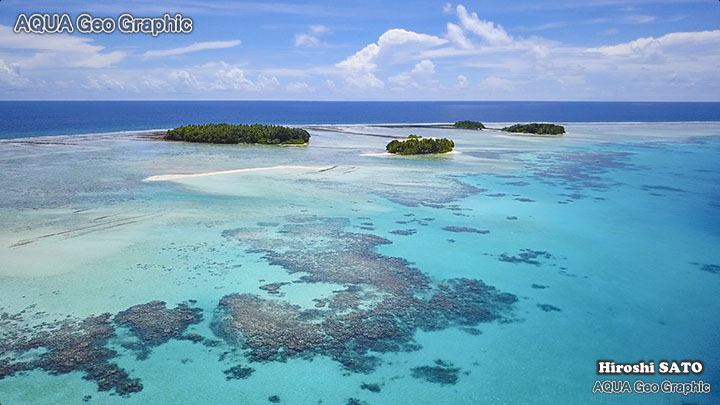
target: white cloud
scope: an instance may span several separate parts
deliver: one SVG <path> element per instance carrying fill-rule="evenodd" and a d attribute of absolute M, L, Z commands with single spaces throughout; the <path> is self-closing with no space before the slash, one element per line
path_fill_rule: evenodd
<path fill-rule="evenodd" d="M 714 31 L 690 32 L 684 32 L 670 33 L 658 38 L 651 37 L 641 38 L 625 43 L 609 46 L 604 46 L 588 49 L 587 52 L 598 52 L 608 56 L 625 56 L 643 54 L 658 50 L 663 47 L 693 43 L 720 44 L 720 30 L 712 30 Z"/>
<path fill-rule="evenodd" d="M 288 91 L 293 92 L 299 93 L 300 92 L 308 92 L 312 91 L 311 87 L 305 82 L 292 82 L 287 85 L 286 88 Z"/>
<path fill-rule="evenodd" d="M 464 88 L 468 86 L 468 81 L 467 77 L 461 74 L 457 76 L 458 84 L 459 87 Z"/>
<path fill-rule="evenodd" d="M 276 76 L 268 77 L 264 75 L 260 75 L 256 81 L 256 88 L 260 90 L 271 89 L 279 87 L 280 83 Z"/>
<path fill-rule="evenodd" d="M 324 25 L 311 25 L 310 27 L 310 31 L 314 34 L 321 35 L 319 34 L 324 34 L 330 32 L 330 28 Z"/>
<path fill-rule="evenodd" d="M 216 41 L 200 42 L 194 43 L 188 46 L 162 50 L 154 50 L 148 51 L 143 54 L 145 58 L 174 56 L 206 50 L 231 48 L 241 45 L 242 41 L 240 40 L 232 40 L 228 41 Z"/>
<path fill-rule="evenodd" d="M 431 61 L 426 59 L 427 60 L 423 60 L 417 64 L 415 66 L 411 72 L 411 73 L 416 74 L 431 74 L 435 73 L 435 66 Z"/>
<path fill-rule="evenodd" d="M 432 76 L 435 72 L 435 65 L 429 60 L 423 60 L 416 64 L 410 72 L 404 72 L 388 78 L 388 82 L 396 86 L 405 87 L 411 86 L 417 88 L 426 87 L 432 83 Z"/>
<path fill-rule="evenodd" d="M 372 43 L 335 65 L 344 73 L 345 79 L 348 84 L 362 89 L 383 88 L 385 84 L 373 73 L 380 63 L 403 63 L 417 57 L 420 51 L 447 43 L 447 40 L 431 35 L 418 33 L 402 29 L 391 29 L 382 34 L 376 43 Z"/>
<path fill-rule="evenodd" d="M 451 3 L 445 3 L 443 7 L 443 12 L 446 14 L 452 13 L 453 9 L 453 7 Z"/>
<path fill-rule="evenodd" d="M 495 46 L 509 45 L 512 41 L 512 37 L 506 32 L 502 26 L 496 24 L 491 21 L 480 20 L 476 12 L 468 13 L 466 9 L 463 5 L 458 5 L 456 9 L 460 24 L 463 28 L 481 37 L 488 45 Z"/>
<path fill-rule="evenodd" d="M 294 40 L 294 47 L 305 47 L 307 48 L 328 45 L 321 41 L 319 37 L 326 34 L 330 32 L 329 27 L 322 25 L 311 25 L 310 28 L 309 33 L 295 33 Z"/>
<path fill-rule="evenodd" d="M 407 54 L 417 54 L 417 51 L 433 47 L 447 43 L 447 40 L 432 35 L 422 34 L 402 29 L 391 29 L 382 34 L 379 38 L 377 43 L 373 43 L 368 45 L 359 51 L 337 64 L 335 66 L 345 69 L 355 71 L 371 71 L 377 69 L 377 63 L 381 58 L 391 56 L 397 60 L 406 60 Z"/>
<path fill-rule="evenodd" d="M 5 87 L 15 88 L 24 86 L 29 84 L 29 80 L 19 74 L 17 66 L 7 65 L 4 60 L 0 59 L 0 86 Z"/>
<path fill-rule="evenodd" d="M 237 67 L 230 67 L 227 69 L 223 69 L 219 70 L 215 73 L 216 79 L 214 83 L 213 88 L 217 90 L 254 90 L 255 86 L 253 82 L 246 78 L 243 70 Z"/>
<path fill-rule="evenodd" d="M 81 87 L 96 91 L 104 91 L 121 90 L 136 91 L 137 89 L 132 85 L 122 80 L 115 78 L 103 73 L 103 74 L 92 75 L 87 78 L 87 82 L 85 84 L 81 84 Z"/>
<path fill-rule="evenodd" d="M 12 58 L 14 63 L 23 68 L 43 68 L 47 67 L 58 68 L 70 67 L 79 68 L 98 68 L 109 67 L 116 64 L 124 59 L 127 54 L 118 51 L 104 52 L 105 47 L 91 44 L 92 40 L 88 38 L 82 38 L 65 34 L 54 34 L 42 35 L 25 33 L 15 34 L 9 26 L 0 25 L 0 49 L 30 51 L 33 56 L 25 56 L 25 52 L 15 52 L 11 55 L 6 54 L 7 59 Z"/>
<path fill-rule="evenodd" d="M 384 88 L 384 83 L 379 79 L 371 72 L 369 72 L 362 74 L 355 74 L 349 75 L 345 77 L 346 82 L 355 87 L 362 89 L 380 89 Z"/>
<path fill-rule="evenodd" d="M 305 33 L 295 33 L 295 39 L 294 43 L 295 47 L 315 47 L 321 44 L 319 38 L 310 35 Z"/>
<path fill-rule="evenodd" d="M 447 33 L 446 38 L 453 44 L 457 47 L 461 49 L 472 49 L 473 47 L 471 40 L 466 37 L 461 27 L 455 24 L 451 23 L 447 23 Z"/>
<path fill-rule="evenodd" d="M 482 90 L 491 91 L 498 91 L 496 90 L 505 91 L 509 91 L 514 90 L 514 86 L 510 80 L 505 79 L 493 76 L 489 76 L 481 82 L 479 86 Z"/>

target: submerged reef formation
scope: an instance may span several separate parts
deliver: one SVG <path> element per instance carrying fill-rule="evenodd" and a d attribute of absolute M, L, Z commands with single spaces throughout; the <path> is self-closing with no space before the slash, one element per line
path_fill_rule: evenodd
<path fill-rule="evenodd" d="M 409 135 L 407 140 L 402 141 L 394 140 L 386 145 L 386 150 L 392 154 L 409 155 L 446 153 L 452 151 L 454 146 L 454 141 L 444 138 L 441 139 L 425 138 L 415 135 Z"/>
<path fill-rule="evenodd" d="M 173 309 L 168 309 L 163 301 L 154 301 L 131 307 L 115 315 L 107 313 L 82 319 L 68 318 L 60 321 L 48 322 L 33 325 L 21 315 L 0 314 L 0 330 L 4 331 L 0 336 L 0 379 L 25 371 L 40 369 L 54 375 L 64 374 L 76 371 L 84 373 L 83 378 L 96 382 L 99 391 L 113 391 L 123 397 L 144 389 L 140 379 L 130 377 L 128 372 L 112 361 L 119 353 L 107 347 L 109 343 L 119 342 L 122 346 L 137 350 L 139 359 L 146 358 L 151 348 L 172 339 L 184 338 L 194 340 L 195 335 L 182 336 L 188 326 L 201 320 L 200 309 L 192 308 L 182 304 Z M 116 327 L 120 325 L 127 326 L 138 341 L 126 342 L 119 338 Z"/>
<path fill-rule="evenodd" d="M 487 234 L 491 232 L 489 230 L 485 230 L 468 227 L 458 226 L 446 226 L 442 228 L 442 229 L 449 232 L 464 233 L 470 233 Z"/>
<path fill-rule="evenodd" d="M 191 308 L 184 304 L 180 304 L 174 309 L 166 308 L 166 303 L 161 301 L 152 301 L 145 304 L 133 306 L 124 311 L 120 312 L 115 316 L 114 320 L 117 325 L 128 327 L 134 336 L 138 338 L 138 342 L 125 343 L 124 346 L 138 351 L 138 359 L 146 359 L 151 348 L 167 342 L 168 340 L 184 338 L 188 340 L 196 341 L 203 338 L 195 335 L 182 336 L 189 325 L 198 323 L 203 319 L 200 308 Z"/>
<path fill-rule="evenodd" d="M 425 366 L 417 367 L 412 369 L 412 377 L 422 379 L 428 382 L 444 385 L 453 385 L 457 383 L 459 373 L 460 369 L 453 366 L 452 363 L 438 359 L 435 362 L 435 366 Z"/>
<path fill-rule="evenodd" d="M 380 360 L 374 353 L 416 350 L 420 348 L 412 338 L 416 331 L 439 330 L 455 326 L 468 327 L 496 320 L 507 321 L 517 296 L 501 292 L 479 280 L 460 278 L 436 283 L 403 259 L 381 255 L 375 251 L 375 247 L 392 242 L 378 236 L 344 231 L 350 224 L 347 219 L 310 216 L 290 216 L 288 224 L 276 230 L 264 228 L 242 228 L 224 231 L 223 235 L 230 240 L 237 240 L 250 251 L 262 254 L 272 264 L 282 266 L 288 273 L 303 273 L 298 282 L 313 283 L 317 282 L 343 284 L 345 289 L 336 291 L 328 301 L 327 309 L 308 309 L 275 299 L 266 299 L 254 294 L 229 294 L 222 298 L 216 310 L 212 325 L 213 331 L 227 342 L 246 350 L 251 361 L 284 361 L 289 358 L 311 358 L 317 355 L 327 356 L 339 362 L 349 371 L 369 373 L 379 365 Z"/>
<path fill-rule="evenodd" d="M 533 173 L 532 177 L 547 185 L 556 186 L 562 186 L 571 191 L 584 191 L 588 190 L 605 191 L 618 183 L 604 177 L 612 169 L 638 170 L 642 169 L 628 162 L 633 153 L 609 151 L 574 151 L 576 152 L 550 153 L 540 155 L 536 161 L 525 163 L 526 167 Z"/>
<path fill-rule="evenodd" d="M 223 144 L 305 144 L 310 140 L 310 135 L 306 130 L 299 128 L 292 128 L 275 125 L 263 125 L 259 124 L 247 125 L 224 124 L 189 125 L 176 128 L 168 131 L 164 137 L 165 140 Z"/>
<path fill-rule="evenodd" d="M 538 259 L 542 258 L 547 259 L 552 259 L 553 257 L 549 252 L 545 251 L 537 251 L 529 249 L 521 249 L 518 255 L 512 256 L 506 253 L 502 253 L 498 258 L 499 261 L 517 264 L 521 263 L 534 265 L 540 267 L 542 264 Z"/>
<path fill-rule="evenodd" d="M 720 265 L 712 264 L 703 264 L 695 262 L 692 263 L 692 264 L 699 267 L 701 269 L 700 270 L 714 274 L 720 274 Z"/>
<path fill-rule="evenodd" d="M 557 312 L 561 312 L 562 310 L 559 308 L 549 304 L 537 304 L 538 308 L 546 312 L 553 312 L 553 311 Z"/>
<path fill-rule="evenodd" d="M 51 324 L 42 324 L 38 327 L 22 326 L 23 321 L 18 317 L 10 335 L 5 334 L 0 344 L 4 357 L 0 362 L 0 379 L 19 372 L 40 369 L 54 375 L 65 374 L 76 371 L 84 372 L 83 379 L 96 381 L 99 391 L 113 390 L 118 394 L 125 396 L 144 389 L 139 379 L 130 378 L 127 372 L 111 361 L 118 353 L 105 347 L 109 340 L 116 336 L 111 319 L 112 315 L 108 313 L 97 316 L 93 316 L 80 320 L 65 320 Z M 2 314 L 4 326 L 8 326 L 6 314 Z"/>
<path fill-rule="evenodd" d="M 248 367 L 243 367 L 242 365 L 238 365 L 228 369 L 223 372 L 226 376 L 226 380 L 241 379 L 245 379 L 251 376 L 255 369 Z"/>

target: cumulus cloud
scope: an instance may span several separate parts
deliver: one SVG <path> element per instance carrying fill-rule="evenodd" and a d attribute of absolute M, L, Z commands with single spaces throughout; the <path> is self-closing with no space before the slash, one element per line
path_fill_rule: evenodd
<path fill-rule="evenodd" d="M 372 43 L 335 65 L 344 72 L 346 82 L 361 89 L 380 88 L 384 86 L 383 82 L 373 73 L 381 62 L 400 63 L 416 58 L 420 51 L 447 43 L 447 40 L 431 35 L 418 33 L 402 29 L 391 29 L 382 34 L 376 43 Z"/>
<path fill-rule="evenodd" d="M 162 50 L 156 50 L 148 51 L 143 54 L 144 58 L 176 56 L 199 51 L 217 49 L 225 49 L 240 46 L 242 42 L 241 40 L 231 40 L 229 41 L 216 41 L 200 42 L 194 43 L 188 46 Z"/>
<path fill-rule="evenodd" d="M 416 64 L 411 71 L 402 73 L 388 78 L 388 81 L 395 86 L 410 86 L 418 88 L 430 84 L 432 81 L 431 77 L 435 72 L 435 65 L 429 60 L 423 60 Z"/>
<path fill-rule="evenodd" d="M 416 74 L 431 74 L 435 73 L 435 66 L 431 61 L 426 59 L 427 60 L 423 60 L 417 64 L 415 66 L 411 72 L 411 73 Z"/>

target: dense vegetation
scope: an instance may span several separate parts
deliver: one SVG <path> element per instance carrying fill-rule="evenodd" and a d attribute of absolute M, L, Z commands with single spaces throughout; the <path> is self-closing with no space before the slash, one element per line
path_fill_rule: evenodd
<path fill-rule="evenodd" d="M 560 135 L 565 133 L 564 127 L 559 125 L 543 123 L 532 123 L 530 124 L 516 124 L 508 127 L 502 128 L 502 131 L 510 132 L 535 134 L 542 135 Z"/>
<path fill-rule="evenodd" d="M 244 143 L 249 144 L 304 144 L 309 141 L 310 135 L 306 130 L 298 128 L 292 128 L 274 125 L 264 125 L 258 124 L 246 125 L 222 124 L 193 125 L 183 126 L 168 131 L 163 139 L 191 142 L 230 144 Z"/>
<path fill-rule="evenodd" d="M 464 129 L 481 130 L 485 128 L 485 126 L 480 122 L 475 121 L 471 121 L 465 120 L 467 121 L 461 121 L 455 122 L 453 126 L 456 128 Z"/>
<path fill-rule="evenodd" d="M 454 142 L 445 138 L 440 139 L 424 138 L 414 135 L 410 135 L 407 140 L 404 141 L 394 140 L 387 144 L 386 148 L 389 153 L 394 153 L 404 155 L 426 154 L 445 153 L 452 151 L 454 146 Z"/>

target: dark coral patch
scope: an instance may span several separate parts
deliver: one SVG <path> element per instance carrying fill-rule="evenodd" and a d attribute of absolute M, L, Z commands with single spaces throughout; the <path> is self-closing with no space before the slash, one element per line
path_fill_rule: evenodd
<path fill-rule="evenodd" d="M 422 379 L 428 382 L 444 385 L 452 385 L 457 384 L 460 368 L 453 367 L 453 364 L 442 360 L 435 360 L 435 366 L 425 366 L 417 367 L 412 369 L 412 377 Z"/>
<path fill-rule="evenodd" d="M 720 265 L 710 264 L 701 264 L 703 265 L 699 265 L 700 269 L 707 272 L 715 274 L 720 274 Z"/>
<path fill-rule="evenodd" d="M 379 384 L 371 383 L 372 384 L 366 383 L 362 383 L 361 388 L 361 389 L 370 391 L 371 392 L 377 393 L 381 392 L 381 388 Z"/>
<path fill-rule="evenodd" d="M 259 289 L 265 291 L 269 294 L 275 295 L 279 295 L 280 293 L 279 289 L 283 286 L 286 285 L 291 284 L 287 282 L 277 282 L 275 283 L 271 283 L 260 286 Z"/>
<path fill-rule="evenodd" d="M 242 365 L 238 365 L 223 371 L 226 376 L 226 380 L 240 379 L 244 379 L 248 378 L 252 375 L 255 370 L 249 367 L 243 367 Z"/>
<path fill-rule="evenodd" d="M 549 252 L 545 251 L 536 251 L 529 249 L 522 249 L 519 254 L 515 256 L 511 256 L 506 253 L 501 254 L 498 258 L 499 262 L 500 261 L 517 264 L 520 263 L 529 264 L 537 266 L 541 266 L 543 264 L 538 260 L 539 258 L 550 259 L 553 257 Z"/>
<path fill-rule="evenodd" d="M 390 231 L 391 234 L 407 236 L 415 234 L 418 231 L 415 229 L 409 229 L 405 230 L 396 230 Z"/>
<path fill-rule="evenodd" d="M 546 312 L 553 312 L 553 311 L 557 312 L 561 312 L 561 309 L 552 305 L 548 304 L 537 304 L 537 306 L 541 309 Z"/>
<path fill-rule="evenodd" d="M 489 230 L 485 230 L 468 227 L 456 226 L 448 226 L 441 228 L 444 230 L 449 232 L 466 233 L 470 233 L 487 234 L 491 232 Z"/>

